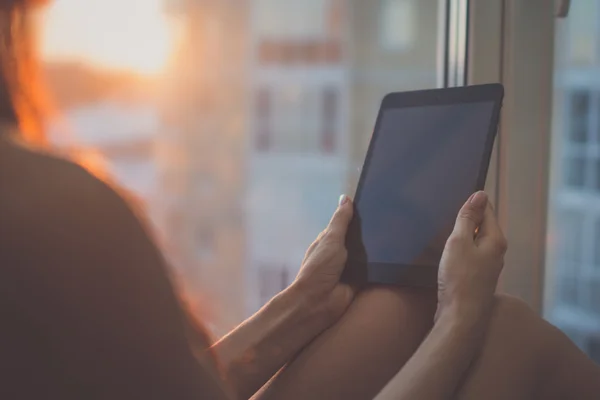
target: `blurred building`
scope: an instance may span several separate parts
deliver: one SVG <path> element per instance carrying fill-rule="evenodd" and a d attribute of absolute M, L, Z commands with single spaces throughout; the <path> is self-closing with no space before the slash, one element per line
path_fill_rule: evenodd
<path fill-rule="evenodd" d="M 168 8 L 175 17 L 183 21 L 184 38 L 178 49 L 165 86 L 162 106 L 165 129 L 159 140 L 158 157 L 160 196 L 160 224 L 173 265 L 192 297 L 197 298 L 201 294 L 205 312 L 219 316 L 218 320 L 211 319 L 216 333 L 220 334 L 240 322 L 246 314 L 246 277 L 245 273 L 246 235 L 243 210 L 247 171 L 245 150 L 248 82 L 247 53 L 248 43 L 248 10 L 244 1 L 177 1 L 167 3 Z"/>
<path fill-rule="evenodd" d="M 167 3 L 172 12 L 187 21 L 186 41 L 176 61 L 170 87 L 173 93 L 165 107 L 169 127 L 161 140 L 161 168 L 163 193 L 173 202 L 172 215 L 165 218 L 165 224 L 171 224 L 172 240 L 181 246 L 198 281 L 208 284 L 218 302 L 235 322 L 254 311 L 293 280 L 308 245 L 326 225 L 341 193 L 353 193 L 380 101 L 390 91 L 434 87 L 437 83 L 438 32 L 429 28 L 438 25 L 438 0 L 380 0 L 375 3 L 357 0 L 172 0 Z"/>
<path fill-rule="evenodd" d="M 557 27 L 556 48 L 555 96 L 551 202 L 547 280 L 548 317 L 563 330 L 596 361 L 600 363 L 600 34 L 600 1 L 595 0 L 573 2 L 569 17 Z"/>
<path fill-rule="evenodd" d="M 51 124 L 48 130 L 51 141 L 57 148 L 85 153 L 97 160 L 103 171 L 98 171 L 113 177 L 118 185 L 124 188 L 142 204 L 153 211 L 155 195 L 157 170 L 154 160 L 155 156 L 155 140 L 160 129 L 160 118 L 158 108 L 146 103 L 130 103 L 114 99 L 80 104 L 64 110 L 64 123 L 57 121 Z"/>

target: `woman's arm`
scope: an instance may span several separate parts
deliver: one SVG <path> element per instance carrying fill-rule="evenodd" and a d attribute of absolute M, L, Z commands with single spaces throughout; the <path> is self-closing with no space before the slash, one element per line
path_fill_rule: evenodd
<path fill-rule="evenodd" d="M 479 344 L 471 335 L 475 332 L 467 325 L 457 324 L 447 317 L 453 313 L 439 314 L 438 323 L 424 345 L 413 355 L 432 325 L 437 304 L 436 293 L 416 290 L 375 287 L 361 293 L 341 321 L 318 338 L 262 392 L 263 398 L 360 399 L 373 398 L 390 379 L 404 366 L 392 385 L 393 398 L 427 398 L 428 393 L 434 397 L 454 393 Z M 454 304 L 457 298 L 468 300 L 458 304 L 480 305 L 487 310 L 492 308 L 496 277 L 502 267 L 503 241 L 501 235 L 490 235 L 493 225 L 481 225 L 479 240 L 490 236 L 491 250 L 482 253 L 474 246 L 473 237 L 476 226 L 469 208 L 478 204 L 468 203 L 465 207 L 457 225 L 460 235 L 449 242 L 440 270 L 440 304 Z M 466 352 L 445 348 L 449 345 L 460 345 Z M 484 213 L 480 203 L 477 207 L 480 215 Z M 441 355 L 440 366 L 433 360 Z M 474 280 L 479 289 L 472 291 L 473 285 Z M 486 211 L 490 217 L 491 208 Z M 453 310 L 451 306 L 443 310 Z"/>
<path fill-rule="evenodd" d="M 227 380 L 235 390 L 239 399 L 248 399 L 270 379 L 286 363 L 300 350 L 329 325 L 329 317 L 316 304 L 312 304 L 301 291 L 292 285 L 274 298 L 258 312 L 217 343 L 212 348 L 216 355 Z"/>
<path fill-rule="evenodd" d="M 216 352 L 228 379 L 233 384 L 240 399 L 249 398 L 270 379 L 297 353 L 317 336 L 339 319 L 349 306 L 355 292 L 348 286 L 339 282 L 346 261 L 345 240 L 347 228 L 352 218 L 353 208 L 351 202 L 346 196 L 342 196 L 338 207 L 327 227 L 307 251 L 297 278 L 290 287 L 278 295 L 256 314 L 213 347 Z"/>

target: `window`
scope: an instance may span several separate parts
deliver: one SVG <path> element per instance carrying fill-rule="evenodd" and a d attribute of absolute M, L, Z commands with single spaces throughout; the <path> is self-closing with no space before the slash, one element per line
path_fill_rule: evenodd
<path fill-rule="evenodd" d="M 293 280 L 307 247 L 325 226 L 341 192 L 356 184 L 358 167 L 362 165 L 380 101 L 387 92 L 438 87 L 438 77 L 447 68 L 439 52 L 445 46 L 447 27 L 442 23 L 447 1 L 434 0 L 285 0 L 215 1 L 198 12 L 198 1 L 179 1 L 167 23 L 160 1 L 120 0 L 118 14 L 106 0 L 87 0 L 83 9 L 71 8 L 67 2 L 52 2 L 47 19 L 48 41 L 42 44 L 53 72 L 50 84 L 59 98 L 69 100 L 62 111 L 67 117 L 80 108 L 102 110 L 108 105 L 131 117 L 130 107 L 139 103 L 160 115 L 155 125 L 157 152 L 148 151 L 148 163 L 161 179 L 153 180 L 147 207 L 161 217 L 160 235 L 169 243 L 164 249 L 169 260 L 176 260 L 179 277 L 191 294 L 218 304 L 225 315 L 207 323 L 220 334 L 271 298 Z M 113 116 L 77 120 L 101 142 L 132 142 L 136 133 L 117 135 L 112 127 L 121 122 Z M 122 180 L 134 187 L 147 180 L 134 169 Z M 68 35 L 68 28 L 83 23 L 89 36 Z M 108 169 L 119 174 L 131 168 L 115 168 L 107 159 Z M 98 15 L 111 15 L 110 29 L 106 30 L 106 19 Z M 82 137 L 75 129 L 73 141 L 80 144 Z M 389 57 L 390 52 L 402 52 L 403 57 Z M 178 32 L 169 31 L 173 22 Z M 129 158 L 118 162 L 131 165 Z"/>
<path fill-rule="evenodd" d="M 594 164 L 595 170 L 595 181 L 594 190 L 600 192 L 600 158 L 597 158 L 595 161 L 595 166 Z"/>
<path fill-rule="evenodd" d="M 287 65 L 312 65 L 338 63 L 342 62 L 342 36 L 344 32 L 347 2 L 343 0 L 308 0 L 295 2 L 275 0 L 259 0 L 257 4 L 256 15 L 254 26 L 258 37 L 258 58 L 262 64 Z"/>
<path fill-rule="evenodd" d="M 600 315 L 600 276 L 595 276 L 589 280 L 589 285 L 588 289 L 590 296 L 590 308 L 589 306 L 590 312 L 594 315 Z"/>
<path fill-rule="evenodd" d="M 578 157 L 572 157 L 568 158 L 565 162 L 565 170 L 566 185 L 575 188 L 584 188 L 586 185 L 587 176 L 586 171 L 586 159 L 580 156 Z"/>
<path fill-rule="evenodd" d="M 575 211 L 564 211 L 559 221 L 559 242 L 560 246 L 557 258 L 560 263 L 558 267 L 559 297 L 564 304 L 578 305 L 580 297 L 579 276 L 581 272 L 582 251 L 584 224 L 583 215 Z"/>
<path fill-rule="evenodd" d="M 590 105 L 590 92 L 577 91 L 571 94 L 571 113 L 570 111 L 571 126 L 569 136 L 570 141 L 577 143 L 586 143 L 589 139 L 589 127 Z"/>
<path fill-rule="evenodd" d="M 597 271 L 600 272 L 600 219 L 599 217 L 596 221 L 595 225 L 595 229 L 593 241 L 594 251 L 594 265 Z"/>
<path fill-rule="evenodd" d="M 329 17 L 328 11 L 329 1 L 325 0 L 312 0 L 292 1 L 270 0 L 256 0 L 256 25 L 257 35 L 262 38 L 269 38 L 301 40 L 321 39 L 327 36 L 328 30 L 327 21 Z"/>
<path fill-rule="evenodd" d="M 569 112 L 568 117 L 570 125 L 568 130 L 565 135 L 567 142 L 565 145 L 565 184 L 570 187 L 583 189 L 589 187 L 589 174 L 595 166 L 595 162 L 588 154 L 586 146 L 594 140 L 594 135 L 591 134 L 590 120 L 591 110 L 591 102 L 597 100 L 597 96 L 594 92 L 594 96 L 588 91 L 574 90 L 569 97 Z"/>
<path fill-rule="evenodd" d="M 334 88 L 326 88 L 323 92 L 323 105 L 322 110 L 323 110 L 322 133 L 321 145 L 324 152 L 329 153 L 333 152 L 335 150 L 336 142 L 336 127 L 338 108 L 338 91 Z"/>
<path fill-rule="evenodd" d="M 579 297 L 579 287 L 577 278 L 571 277 L 562 277 L 559 284 L 560 286 L 560 300 L 563 304 L 576 305 L 580 304 Z"/>
<path fill-rule="evenodd" d="M 271 114 L 271 98 L 269 90 L 265 88 L 258 89 L 256 106 L 257 108 L 257 129 L 256 148 L 260 151 L 265 151 L 269 149 L 271 136 L 270 122 Z"/>
<path fill-rule="evenodd" d="M 592 357 L 599 357 L 600 342 L 596 339 L 586 340 L 591 336 L 596 337 L 600 332 L 600 316 L 600 81 L 594 78 L 600 74 L 598 31 L 600 27 L 600 0 L 580 0 L 571 2 L 571 12 L 567 19 L 557 20 L 555 82 L 556 119 L 553 128 L 553 139 L 554 147 L 551 171 L 560 175 L 563 185 L 552 185 L 549 211 L 553 222 L 549 233 L 558 240 L 549 242 L 549 253 L 547 273 L 554 278 L 548 281 L 557 289 L 545 288 L 547 292 L 556 294 L 547 310 L 547 316 L 552 320 L 559 321 L 559 327 L 573 336 Z"/>
<path fill-rule="evenodd" d="M 578 263 L 582 261 L 582 250 L 584 222 L 584 216 L 578 211 L 562 211 L 559 224 L 561 228 L 559 234 L 560 251 L 559 258 L 565 262 Z"/>
<path fill-rule="evenodd" d="M 418 19 L 414 2 L 413 0 L 381 0 L 381 8 L 380 41 L 383 49 L 391 51 L 405 51 L 410 49 L 414 42 L 415 28 L 415 23 Z"/>
<path fill-rule="evenodd" d="M 569 64 L 575 66 L 583 66 L 592 64 L 596 62 L 597 58 L 599 42 L 598 41 L 598 20 L 600 17 L 600 8 L 597 0 L 579 0 L 571 2 L 568 26 L 568 43 L 567 47 L 568 59 Z"/>
<path fill-rule="evenodd" d="M 308 154 L 331 153 L 335 151 L 336 144 L 337 124 L 339 119 L 338 90 L 334 87 L 322 88 L 316 85 L 308 86 L 291 83 L 285 87 L 271 88 L 260 88 L 257 92 L 257 151 L 264 152 L 290 154 Z M 274 106 L 271 112 L 269 107 L 265 107 L 267 97 L 273 101 L 267 104 Z"/>

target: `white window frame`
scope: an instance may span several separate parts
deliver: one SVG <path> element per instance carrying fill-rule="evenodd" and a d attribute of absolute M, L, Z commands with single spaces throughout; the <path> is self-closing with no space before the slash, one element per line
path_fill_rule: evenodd
<path fill-rule="evenodd" d="M 503 291 L 519 296 L 541 314 L 545 296 L 551 296 L 552 276 L 545 275 L 546 245 L 550 167 L 554 57 L 554 46 L 555 12 L 554 3 L 547 0 L 504 0 L 500 1 L 469 1 L 469 45 L 468 78 L 470 84 L 502 82 L 506 91 L 500 127 L 488 179 L 487 189 L 496 204 L 499 219 L 509 243 L 509 249 L 505 261 L 505 267 L 500 286 Z"/>

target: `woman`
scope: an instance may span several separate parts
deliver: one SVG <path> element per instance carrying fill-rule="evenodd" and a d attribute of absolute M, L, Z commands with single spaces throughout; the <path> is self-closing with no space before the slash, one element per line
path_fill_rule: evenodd
<path fill-rule="evenodd" d="M 504 242 L 484 193 L 475 194 L 463 207 L 441 263 L 439 293 L 373 288 L 358 293 L 338 281 L 345 262 L 344 237 L 353 212 L 350 200 L 344 196 L 328 227 L 308 250 L 296 281 L 232 333 L 212 347 L 201 329 L 186 329 L 182 310 L 170 283 L 164 259 L 126 202 L 112 189 L 75 164 L 17 144 L 23 138 L 40 142 L 44 104 L 41 100 L 27 14 L 40 0 L 0 0 L 1 70 L 0 79 L 0 203 L 0 310 L 3 324 L 0 333 L 1 399 L 245 399 L 255 395 L 262 399 L 361 399 L 372 398 L 387 384 L 379 398 L 445 398 L 457 392 L 475 398 L 491 398 L 499 393 L 512 397 L 568 393 L 577 398 L 598 389 L 597 370 L 573 345 L 517 302 L 494 296 L 495 285 L 502 266 Z M 572 377 L 556 367 L 564 361 L 577 374 Z M 543 378 L 553 378 L 552 385 L 539 385 Z M 500 341 L 510 328 L 513 339 Z M 508 352 L 514 353 L 509 360 L 500 357 Z M 531 373 L 534 379 L 517 379 Z M 475 227 L 481 232 L 474 238 Z"/>

